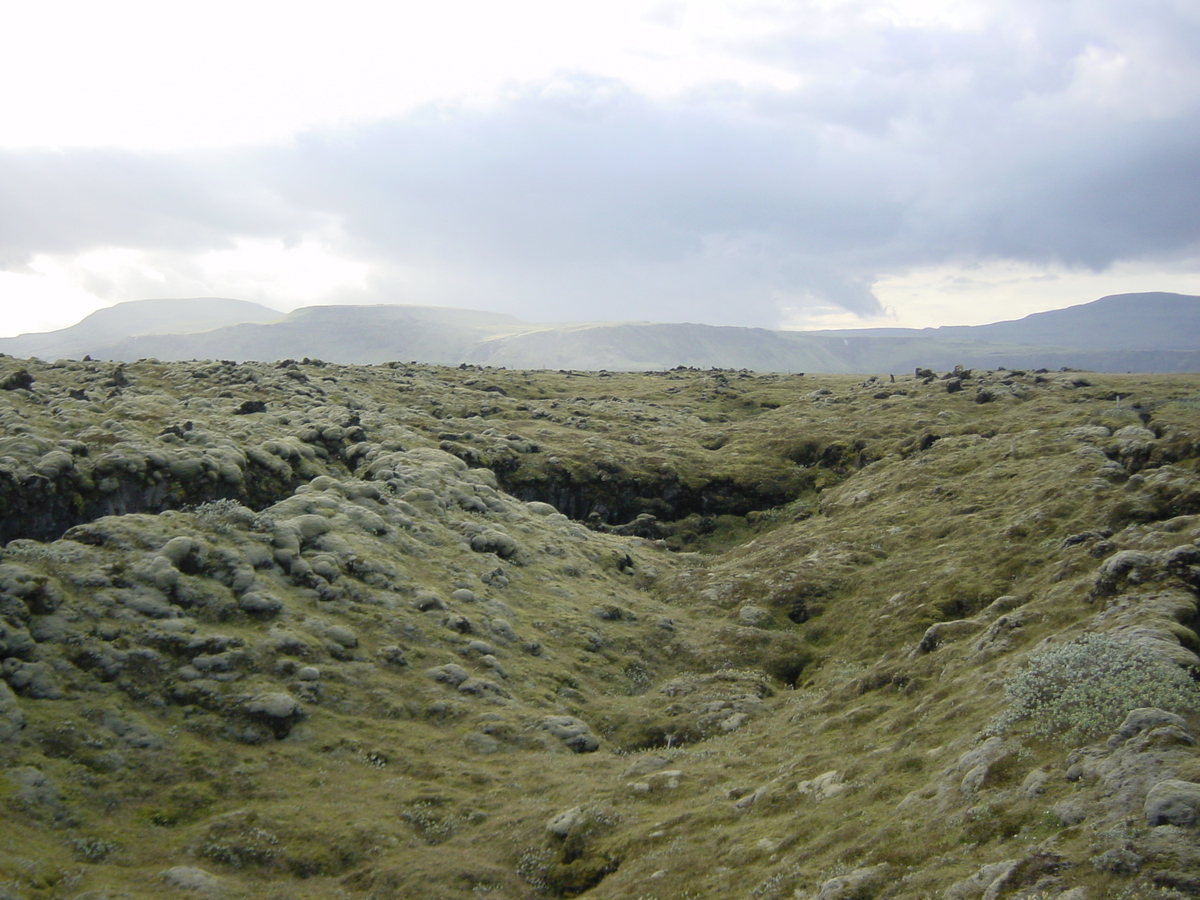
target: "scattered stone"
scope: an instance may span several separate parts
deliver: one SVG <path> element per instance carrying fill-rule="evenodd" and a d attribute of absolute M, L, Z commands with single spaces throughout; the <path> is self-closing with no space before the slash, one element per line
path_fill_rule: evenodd
<path fill-rule="evenodd" d="M 1011 859 L 985 865 L 973 875 L 950 886 L 943 894 L 944 900 L 978 900 L 985 896 L 992 898 L 999 896 L 1000 891 L 1011 882 L 1021 860 Z"/>
<path fill-rule="evenodd" d="M 23 662 L 16 658 L 8 658 L 0 666 L 0 675 L 16 693 L 30 698 L 51 700 L 61 698 L 63 694 L 56 682 L 53 670 L 46 662 Z"/>
<path fill-rule="evenodd" d="M 538 727 L 552 735 L 575 753 L 587 753 L 596 751 L 599 746 L 599 741 L 591 731 L 590 727 L 580 719 L 569 716 L 546 716 L 539 721 Z"/>
<path fill-rule="evenodd" d="M 797 792 L 816 801 L 827 800 L 840 794 L 848 787 L 842 773 L 835 770 L 826 772 L 810 780 L 801 782 L 797 786 Z"/>
<path fill-rule="evenodd" d="M 847 874 L 830 879 L 822 883 L 813 900 L 850 900 L 871 895 L 883 882 L 890 868 L 886 863 L 855 869 Z"/>
<path fill-rule="evenodd" d="M 494 618 L 489 621 L 489 629 L 493 637 L 503 642 L 510 643 L 514 643 L 518 640 L 518 636 L 508 621 L 502 618 Z"/>
<path fill-rule="evenodd" d="M 434 610 L 443 610 L 447 608 L 445 602 L 434 593 L 423 591 L 417 593 L 412 605 L 417 610 L 423 612 Z"/>
<path fill-rule="evenodd" d="M 222 879 L 198 867 L 182 866 L 176 866 L 162 872 L 160 878 L 170 886 L 195 893 L 211 900 L 217 900 L 225 894 L 225 890 Z"/>
<path fill-rule="evenodd" d="M 1131 710 L 1118 729 L 1108 740 L 1108 749 L 1114 749 L 1136 735 L 1164 726 L 1173 726 L 1187 735 L 1187 723 L 1181 716 L 1154 707 L 1145 707 Z"/>
<path fill-rule="evenodd" d="M 475 639 L 477 640 L 472 640 L 467 643 L 467 649 L 478 656 L 494 656 L 495 650 L 491 645 L 484 641 Z"/>
<path fill-rule="evenodd" d="M 358 638 L 351 629 L 341 625 L 333 625 L 325 629 L 325 636 L 330 640 L 347 649 L 352 649 L 357 647 L 359 643 Z"/>
<path fill-rule="evenodd" d="M 34 652 L 36 645 L 35 640 L 25 628 L 4 620 L 0 618 L 0 659 L 17 658 L 27 658 Z"/>
<path fill-rule="evenodd" d="M 576 806 L 557 814 L 546 823 L 546 831 L 555 836 L 564 838 L 575 828 L 586 821 L 586 815 L 581 807 Z"/>
<path fill-rule="evenodd" d="M 654 772 L 664 768 L 670 764 L 670 760 L 665 757 L 654 755 L 648 755 L 640 758 L 624 770 L 622 777 L 627 779 L 634 778 Z"/>
<path fill-rule="evenodd" d="M 22 389 L 25 390 L 31 390 L 34 384 L 34 380 L 31 374 L 25 369 L 19 369 L 6 377 L 0 381 L 0 390 L 11 391 Z"/>
<path fill-rule="evenodd" d="M 457 688 L 470 678 L 469 672 L 459 665 L 451 663 L 440 666 L 428 668 L 425 672 L 426 677 L 438 682 Z"/>
<path fill-rule="evenodd" d="M 1045 790 L 1046 785 L 1050 778 L 1049 772 L 1042 768 L 1038 768 L 1029 772 L 1022 784 L 1021 789 L 1022 793 L 1027 797 L 1031 799 L 1042 794 Z"/>
<path fill-rule="evenodd" d="M 992 737 L 976 748 L 962 755 L 955 766 L 958 771 L 966 771 L 959 785 L 963 792 L 969 794 L 975 793 L 985 786 L 994 766 L 1011 754 L 1000 737 Z"/>
<path fill-rule="evenodd" d="M 15 695 L 7 683 L 0 681 L 0 745 L 16 740 L 25 726 L 26 720 Z"/>
<path fill-rule="evenodd" d="M 245 703 L 245 711 L 253 719 L 267 726 L 278 740 L 287 736 L 295 724 L 304 718 L 304 711 L 299 702 L 287 692 L 272 692 L 258 695 Z"/>
<path fill-rule="evenodd" d="M 471 752 L 482 755 L 488 755 L 498 752 L 502 749 L 501 744 L 494 736 L 480 731 L 473 731 L 467 733 L 463 738 L 463 743 Z"/>
<path fill-rule="evenodd" d="M 395 645 L 389 645 L 380 648 L 377 654 L 377 658 L 384 664 L 398 668 L 402 668 L 408 666 L 408 660 L 402 648 Z"/>
<path fill-rule="evenodd" d="M 251 615 L 265 618 L 279 613 L 283 607 L 282 601 L 275 597 L 267 596 L 254 592 L 246 592 L 240 599 L 238 604 L 240 609 Z"/>
<path fill-rule="evenodd" d="M 923 653 L 931 652 L 943 644 L 965 636 L 973 634 L 983 629 L 985 623 L 972 619 L 950 621 L 935 623 L 926 630 L 918 646 L 918 650 Z"/>
<path fill-rule="evenodd" d="M 737 624 L 744 627 L 764 628 L 769 626 L 772 618 L 769 611 L 761 607 L 748 604 L 740 608 L 737 615 Z"/>
<path fill-rule="evenodd" d="M 1094 594 L 1101 596 L 1113 593 L 1121 580 L 1130 580 L 1136 582 L 1144 581 L 1147 575 L 1155 569 L 1157 560 L 1154 554 L 1136 550 L 1122 550 L 1105 560 L 1098 570 L 1093 590 Z"/>
<path fill-rule="evenodd" d="M 657 791 L 678 788 L 684 775 L 683 770 L 665 770 L 667 769 L 651 773 L 645 780 L 651 791 Z"/>
<path fill-rule="evenodd" d="M 470 546 L 473 551 L 481 553 L 493 553 L 503 559 L 508 559 L 516 555 L 518 551 L 518 544 L 508 535 L 495 530 L 488 530 L 475 535 L 470 540 Z"/>
<path fill-rule="evenodd" d="M 1088 817 L 1088 805 L 1086 801 L 1080 798 L 1067 798 L 1053 805 L 1051 812 L 1062 827 L 1070 827 L 1078 824 Z"/>
<path fill-rule="evenodd" d="M 1132 847 L 1124 846 L 1110 849 L 1091 858 L 1093 867 L 1102 872 L 1121 875 L 1128 875 L 1137 872 L 1141 867 L 1145 860 L 1143 856 L 1134 851 Z"/>
<path fill-rule="evenodd" d="M 58 789 L 42 771 L 32 766 L 23 766 L 6 770 L 4 774 L 10 786 L 9 801 L 29 815 L 37 819 L 47 819 L 57 822 L 62 822 L 69 818 L 68 809 L 63 805 Z"/>

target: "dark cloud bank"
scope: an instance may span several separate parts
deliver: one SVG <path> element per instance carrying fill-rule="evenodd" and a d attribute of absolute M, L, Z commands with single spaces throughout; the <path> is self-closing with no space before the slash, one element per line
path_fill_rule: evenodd
<path fill-rule="evenodd" d="M 112 245 L 186 251 L 226 246 L 237 236 L 294 238 L 329 222 L 340 222 L 340 251 L 376 264 L 375 286 L 356 301 L 442 303 L 506 310 L 527 319 L 646 319 L 773 326 L 782 307 L 823 301 L 863 314 L 879 311 L 869 287 L 878 275 L 941 262 L 998 259 L 1102 268 L 1117 260 L 1178 258 L 1200 250 L 1200 85 L 1197 23 L 1166 3 L 1131 24 L 1109 10 L 1088 31 L 1066 18 L 1045 24 L 1033 49 L 1005 34 L 924 33 L 878 27 L 851 49 L 805 36 L 805 22 L 743 52 L 803 69 L 806 78 L 794 92 L 718 88 L 667 104 L 647 100 L 612 82 L 578 75 L 531 88 L 486 111 L 432 107 L 398 120 L 304 135 L 287 147 L 172 156 L 146 156 L 117 151 L 0 153 L 0 265 L 19 266 L 36 252 L 65 253 Z M 1079 71 L 1091 58 L 1121 66 L 1118 39 L 1156 55 L 1149 75 L 1142 57 L 1110 98 Z"/>

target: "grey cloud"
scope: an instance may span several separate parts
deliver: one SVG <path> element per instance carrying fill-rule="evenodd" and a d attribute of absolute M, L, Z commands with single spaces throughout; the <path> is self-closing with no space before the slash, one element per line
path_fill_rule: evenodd
<path fill-rule="evenodd" d="M 859 287 L 860 272 L 841 273 L 831 259 L 893 233 L 903 217 L 903 206 L 888 199 L 886 180 L 833 157 L 816 134 L 733 108 L 691 104 L 657 106 L 606 82 L 576 79 L 566 94 L 529 93 L 502 109 L 484 113 L 431 111 L 408 120 L 378 124 L 353 133 L 310 135 L 292 150 L 272 156 L 267 166 L 280 190 L 294 204 L 342 216 L 345 227 L 373 255 L 428 259 L 481 273 L 474 294 L 505 294 L 505 303 L 524 303 L 524 314 L 549 315 L 562 303 L 586 303 L 599 315 L 691 315 L 705 320 L 774 322 L 779 295 L 809 292 L 815 287 L 861 313 L 876 311 L 877 301 Z"/>
<path fill-rule="evenodd" d="M 860 129 L 790 96 L 725 93 L 673 105 L 654 104 L 606 84 L 579 79 L 566 96 L 531 93 L 489 112 L 430 111 L 421 116 L 336 134 L 314 135 L 269 162 L 279 190 L 298 206 L 340 215 L 365 252 L 383 259 L 403 256 L 473 273 L 448 300 L 490 299 L 528 315 L 548 315 L 560 304 L 580 304 L 596 316 L 694 316 L 706 321 L 772 323 L 782 298 L 830 301 L 864 315 L 879 308 L 868 287 L 877 273 L 965 258 L 1004 258 L 1101 268 L 1117 260 L 1197 248 L 1195 211 L 1200 183 L 1200 116 L 1131 127 L 1105 110 L 1028 108 L 1024 101 L 978 109 L 979 95 L 955 89 L 951 98 L 911 98 L 881 87 L 871 127 Z M 907 130 L 896 123 L 919 112 L 919 126 Z M 893 128 L 879 125 L 891 103 Z"/>
<path fill-rule="evenodd" d="M 1018 21 L 975 32 L 842 23 L 856 41 L 830 40 L 800 19 L 773 40 L 737 48 L 748 56 L 794 66 L 806 76 L 792 92 L 718 85 L 671 103 L 652 102 L 611 81 L 577 75 L 534 86 L 492 109 L 430 108 L 400 119 L 305 134 L 289 146 L 174 159 L 111 153 L 0 154 L 0 260 L 114 243 L 180 252 L 227 243 L 233 236 L 302 234 L 332 220 L 341 224 L 341 251 L 374 264 L 374 285 L 354 300 L 446 303 L 500 309 L 533 319 L 630 318 L 773 325 L 784 307 L 833 303 L 863 315 L 880 309 L 870 285 L 879 275 L 947 261 L 998 259 L 1102 268 L 1118 260 L 1200 254 L 1200 22 L 1181 4 L 1161 2 L 1126 10 L 1119 3 L 1014 4 Z M 1127 76 L 1111 97 L 1078 95 L 1077 68 L 1091 46 L 1126 60 Z"/>

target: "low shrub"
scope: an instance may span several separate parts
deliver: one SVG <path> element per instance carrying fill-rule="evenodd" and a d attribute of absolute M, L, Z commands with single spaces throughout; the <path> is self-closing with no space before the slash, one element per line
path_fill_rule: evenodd
<path fill-rule="evenodd" d="M 1004 682 L 1009 707 L 994 719 L 989 730 L 993 733 L 1007 731 L 1020 723 L 1029 722 L 1029 734 L 1040 737 L 1058 737 L 1069 743 L 1078 743 L 1116 730 L 1129 710 L 1141 707 L 1155 707 L 1182 714 L 1200 712 L 1200 688 L 1181 667 L 1163 660 L 1150 650 L 1125 642 L 1106 634 L 1088 634 L 1074 640 L 1054 645 L 1031 656 L 1025 669 Z"/>

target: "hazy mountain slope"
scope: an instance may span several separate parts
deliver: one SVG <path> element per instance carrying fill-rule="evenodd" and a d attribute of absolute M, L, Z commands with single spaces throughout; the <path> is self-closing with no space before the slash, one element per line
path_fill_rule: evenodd
<path fill-rule="evenodd" d="M 914 341 L 931 340 L 976 341 L 1032 347 L 1192 351 L 1200 342 L 1200 296 L 1161 292 L 1141 292 L 1106 296 L 1088 303 L 1032 314 L 1019 319 L 974 326 L 944 326 L 924 329 L 876 328 L 814 332 L 823 337 L 857 337 L 899 339 Z"/>
<path fill-rule="evenodd" d="M 1200 372 L 1200 350 L 1156 350 L 1069 348 L 994 341 L 983 341 L 925 336 L 923 332 L 914 332 L 906 336 L 829 332 L 799 333 L 796 339 L 821 348 L 830 357 L 838 360 L 840 371 L 880 374 L 910 372 L 916 368 L 949 369 L 956 365 L 979 368 L 1057 369 L 1064 367 L 1106 372 Z"/>
<path fill-rule="evenodd" d="M 645 371 L 670 369 L 676 366 L 713 367 L 786 372 L 823 371 L 828 372 L 849 371 L 838 357 L 804 336 L 792 337 L 764 329 L 720 327 L 691 324 L 605 323 L 582 326 L 564 326 L 500 337 L 486 341 L 469 361 L 522 368 L 572 368 L 595 370 Z"/>
<path fill-rule="evenodd" d="M 1200 665 L 1200 378 L 980 371 L 964 378 L 797 376 L 690 370 L 637 374 L 292 363 L 45 363 L 4 359 L 0 372 L 0 894 L 20 900 L 83 898 L 586 900 L 1181 900 L 1200 885 L 1200 691 L 1190 677 Z"/>
<path fill-rule="evenodd" d="M 517 328 L 521 323 L 507 315 L 439 307 L 382 306 L 327 306 L 302 308 L 269 325 L 237 325 L 195 335 L 152 335 L 109 342 L 92 353 L 95 358 L 116 359 L 157 358 L 167 360 L 202 358 L 275 360 L 287 358 L 315 357 L 342 363 L 377 363 L 396 359 L 449 364 L 471 357 L 477 342 L 484 336 Z"/>
<path fill-rule="evenodd" d="M 271 323 L 284 315 L 259 304 L 228 298 L 191 298 L 183 299 L 130 301 L 96 311 L 75 325 L 52 332 L 25 334 L 9 338 L 0 338 L 0 352 L 19 357 L 36 356 L 43 359 L 78 358 L 97 351 L 114 341 L 140 335 L 190 334 L 245 322 Z"/>
<path fill-rule="evenodd" d="M 375 363 L 398 359 L 441 364 L 477 363 L 508 367 L 629 371 L 663 370 L 678 366 L 744 368 L 759 371 L 893 374 L 924 367 L 1084 368 L 1099 371 L 1200 371 L 1200 297 L 1160 293 L 1115 295 L 1087 304 L 990 325 L 913 330 L 898 329 L 798 332 L 688 324 L 620 323 L 534 325 L 506 315 L 468 310 L 388 305 L 309 307 L 265 324 L 242 324 L 196 333 L 162 334 L 173 313 L 159 301 L 119 305 L 62 332 L 9 340 L 6 352 L 16 355 L 67 356 L 130 360 L 139 358 L 264 360 L 311 357 L 346 363 Z M 198 314 L 211 301 L 190 301 Z M 141 328 L 118 338 L 121 328 Z"/>
<path fill-rule="evenodd" d="M 937 330 L 949 336 L 964 336 L 988 342 L 1104 350 L 1160 350 L 1193 352 L 1200 346 L 1200 296 L 1158 292 L 1108 295 L 1090 303 L 1028 315 L 1022 319 L 972 327 L 943 328 Z"/>

